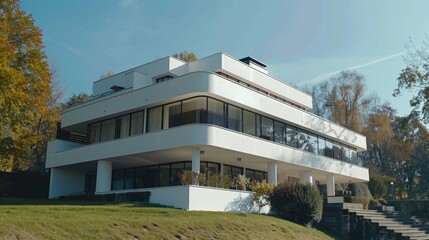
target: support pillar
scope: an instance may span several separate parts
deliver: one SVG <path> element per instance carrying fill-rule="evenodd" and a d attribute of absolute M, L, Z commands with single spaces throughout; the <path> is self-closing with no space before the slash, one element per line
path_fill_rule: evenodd
<path fill-rule="evenodd" d="M 96 186 L 96 193 L 99 193 L 111 191 L 112 173 L 112 161 L 108 160 L 99 160 L 97 163 L 97 167 Z"/>
<path fill-rule="evenodd" d="M 277 164 L 273 162 L 269 163 L 268 164 L 268 183 L 272 184 L 273 186 L 277 186 Z"/>
<path fill-rule="evenodd" d="M 313 176 L 311 171 L 306 171 L 308 172 L 301 172 L 300 175 L 300 181 L 301 183 L 313 185 Z"/>
<path fill-rule="evenodd" d="M 200 149 L 195 147 L 193 148 L 192 149 L 192 171 L 198 173 L 200 173 L 200 158 L 201 160 Z"/>
<path fill-rule="evenodd" d="M 327 196 L 335 196 L 335 179 L 334 175 L 327 175 L 326 180 L 327 192 Z"/>

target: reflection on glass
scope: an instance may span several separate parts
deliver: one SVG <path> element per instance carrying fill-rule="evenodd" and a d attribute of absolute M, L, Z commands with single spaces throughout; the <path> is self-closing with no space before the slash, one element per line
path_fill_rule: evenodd
<path fill-rule="evenodd" d="M 287 143 L 286 142 L 286 133 L 285 135 L 286 128 L 285 124 L 277 121 L 275 121 L 274 124 L 275 142 L 283 144 Z"/>
<path fill-rule="evenodd" d="M 220 101 L 213 99 L 209 98 L 208 101 L 208 123 L 224 127 L 225 126 L 224 107 L 224 103 Z"/>
<path fill-rule="evenodd" d="M 161 130 L 162 121 L 161 123 L 162 115 L 162 106 L 154 108 L 148 110 L 148 119 L 147 126 L 148 132 L 153 132 Z"/>
<path fill-rule="evenodd" d="M 296 148 L 298 144 L 298 136 L 297 129 L 288 125 L 286 129 L 286 137 L 287 145 L 291 146 Z"/>
<path fill-rule="evenodd" d="M 299 130 L 298 133 L 298 146 L 297 146 L 298 148 L 303 150 L 307 150 L 308 138 L 307 133 L 305 131 L 301 130 Z"/>
<path fill-rule="evenodd" d="M 131 114 L 131 128 L 130 135 L 132 136 L 140 134 L 144 133 L 143 132 L 143 124 L 144 112 L 142 111 L 140 112 L 138 112 Z"/>
<path fill-rule="evenodd" d="M 242 130 L 242 113 L 241 108 L 236 107 L 231 105 L 228 105 L 228 128 L 233 130 L 240 131 Z"/>
<path fill-rule="evenodd" d="M 261 116 L 261 134 L 259 137 L 264 139 L 273 141 L 274 140 L 273 131 L 273 120 L 265 117 Z"/>
<path fill-rule="evenodd" d="M 340 160 L 341 160 L 341 147 L 339 143 L 335 142 L 333 142 L 333 150 L 334 158 Z"/>
<path fill-rule="evenodd" d="M 317 136 L 316 136 L 312 134 L 308 134 L 308 140 L 307 151 L 311 152 L 312 153 L 318 154 L 318 141 Z"/>
<path fill-rule="evenodd" d="M 326 142 L 325 138 L 321 137 L 318 137 L 318 149 L 319 147 L 318 153 L 321 155 L 326 156 Z"/>
<path fill-rule="evenodd" d="M 164 129 L 179 126 L 181 125 L 181 102 L 178 102 L 174 103 L 167 105 L 164 106 L 164 125 L 163 123 Z"/>
<path fill-rule="evenodd" d="M 191 99 L 187 100 L 184 100 L 182 104 L 182 124 L 201 123 L 205 123 L 207 122 L 206 115 L 207 98 L 203 97 L 200 97 Z"/>
<path fill-rule="evenodd" d="M 254 136 L 256 135 L 256 114 L 245 110 L 243 110 L 243 132 Z"/>
<path fill-rule="evenodd" d="M 101 128 L 101 142 L 110 140 L 115 139 L 115 127 L 116 119 L 112 119 L 108 120 L 102 121 Z"/>
<path fill-rule="evenodd" d="M 117 121 L 117 129 L 118 131 L 117 136 L 120 138 L 128 137 L 129 136 L 130 124 L 130 115 L 124 115 L 126 116 L 119 117 Z"/>

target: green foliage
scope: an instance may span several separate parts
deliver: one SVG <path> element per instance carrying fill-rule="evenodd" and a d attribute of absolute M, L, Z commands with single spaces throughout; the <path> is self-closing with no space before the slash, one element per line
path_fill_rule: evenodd
<path fill-rule="evenodd" d="M 386 184 L 382 178 L 378 176 L 374 176 L 372 177 L 371 177 L 369 182 L 368 183 L 368 187 L 371 192 L 373 197 L 376 199 L 380 199 L 384 197 L 387 193 L 387 189 Z"/>
<path fill-rule="evenodd" d="M 8 171 L 23 170 L 29 168 L 35 163 L 44 162 L 46 146 L 47 141 L 55 135 L 56 123 L 59 118 L 59 110 L 56 104 L 57 97 L 52 91 L 51 73 L 48 66 L 47 57 L 43 50 L 42 33 L 40 29 L 34 25 L 34 21 L 31 15 L 27 15 L 22 11 L 18 0 L 5 0 L 0 2 L 0 122 L 0 171 Z"/>
<path fill-rule="evenodd" d="M 221 176 L 217 174 L 214 174 L 210 172 L 208 172 L 207 186 L 212 187 L 218 187 L 216 188 L 220 187 L 221 181 Z"/>
<path fill-rule="evenodd" d="M 67 102 L 65 103 L 63 107 L 66 108 L 67 108 L 76 104 L 85 102 L 92 98 L 91 97 L 91 96 L 86 93 L 80 92 L 82 93 L 77 94 L 77 95 L 73 93 L 73 96 L 69 98 Z"/>
<path fill-rule="evenodd" d="M 273 188 L 273 191 L 269 198 L 272 209 L 281 217 L 287 220 L 289 220 L 302 225 L 310 226 L 320 221 L 322 216 L 323 208 L 323 199 L 317 187 L 295 182 L 284 182 Z"/>
<path fill-rule="evenodd" d="M 267 183 L 265 179 L 261 182 L 255 181 L 250 185 L 250 188 L 253 192 L 253 201 L 258 205 L 259 209 L 269 204 L 269 197 L 273 190 L 273 185 Z"/>
<path fill-rule="evenodd" d="M 192 52 L 189 52 L 185 50 L 179 53 L 175 53 L 172 55 L 173 57 L 181 60 L 188 63 L 191 62 L 196 61 L 197 59 L 196 55 Z"/>
<path fill-rule="evenodd" d="M 205 178 L 206 180 L 205 174 L 195 172 L 187 170 L 183 170 L 181 174 L 179 176 L 182 184 L 185 185 L 204 185 L 205 183 Z"/>
<path fill-rule="evenodd" d="M 413 108 L 409 115 L 409 118 L 417 118 L 422 120 L 426 123 L 429 123 L 429 51 L 429 37 L 426 35 L 422 42 L 420 47 L 417 47 L 411 39 L 409 48 L 408 46 L 408 51 L 404 59 L 407 66 L 402 70 L 397 79 L 398 83 L 398 87 L 394 91 L 394 96 L 400 96 L 404 91 L 411 92 L 413 95 L 409 102 L 411 107 Z"/>
<path fill-rule="evenodd" d="M 234 186 L 233 181 L 229 175 L 223 175 L 222 178 L 220 185 L 221 188 L 229 189 L 233 187 Z"/>
<path fill-rule="evenodd" d="M 248 178 L 244 175 L 239 174 L 237 178 L 235 179 L 235 183 L 236 189 L 241 190 L 246 190 L 249 183 L 250 183 L 250 179 Z"/>

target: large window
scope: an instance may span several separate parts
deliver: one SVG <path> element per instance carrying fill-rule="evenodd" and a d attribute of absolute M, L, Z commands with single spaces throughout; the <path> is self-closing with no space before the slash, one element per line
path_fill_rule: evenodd
<path fill-rule="evenodd" d="M 223 174 L 228 176 L 232 179 L 233 179 L 237 178 L 239 174 L 243 175 L 243 168 L 241 167 L 233 166 L 224 164 L 223 167 Z"/>
<path fill-rule="evenodd" d="M 207 98 L 203 97 L 199 97 L 197 98 L 193 98 L 188 100 L 184 100 L 182 104 L 182 124 L 201 123 L 205 123 L 207 122 L 206 115 Z"/>
<path fill-rule="evenodd" d="M 143 133 L 144 122 L 146 122 L 146 132 L 153 132 L 186 124 L 201 123 L 207 123 L 224 127 L 250 135 L 255 136 L 282 144 L 286 144 L 292 147 L 297 148 L 316 154 L 322 155 L 355 164 L 358 163 L 356 149 L 335 142 L 329 139 L 273 119 L 267 116 L 260 115 L 230 104 L 208 97 L 196 97 L 151 108 L 147 110 L 146 119 L 144 119 L 144 111 L 128 114 L 111 119 L 89 124 L 88 129 L 88 135 L 89 143 L 94 143 L 141 134 Z M 171 180 L 176 176 L 170 176 Z"/>
<path fill-rule="evenodd" d="M 264 139 L 272 141 L 274 140 L 273 131 L 273 120 L 265 117 L 261 116 L 261 134 L 259 137 Z"/>
<path fill-rule="evenodd" d="M 162 186 L 168 186 L 170 182 L 170 164 L 166 165 L 160 165 L 159 168 L 159 185 Z"/>
<path fill-rule="evenodd" d="M 298 133 L 298 146 L 297 146 L 298 148 L 303 150 L 307 150 L 308 141 L 308 137 L 307 132 L 303 131 L 304 130 L 299 130 Z"/>
<path fill-rule="evenodd" d="M 307 151 L 308 151 L 315 154 L 318 154 L 318 140 L 317 136 L 312 134 L 308 134 L 308 136 Z"/>
<path fill-rule="evenodd" d="M 318 154 L 320 155 L 327 156 L 326 151 L 326 142 L 325 138 L 321 137 L 318 137 Z"/>
<path fill-rule="evenodd" d="M 248 178 L 252 181 L 255 180 L 260 182 L 264 180 L 265 179 L 266 181 L 267 174 L 266 172 L 250 169 L 245 168 L 245 174 L 247 178 Z"/>
<path fill-rule="evenodd" d="M 89 142 L 90 144 L 95 143 L 101 142 L 100 141 L 101 124 L 100 122 L 96 122 L 98 123 L 91 124 L 89 128 Z"/>
<path fill-rule="evenodd" d="M 341 147 L 339 143 L 335 142 L 333 142 L 333 155 L 335 156 L 332 156 L 336 159 L 340 160 L 342 159 L 341 156 Z"/>
<path fill-rule="evenodd" d="M 333 152 L 333 142 L 331 140 L 327 139 L 326 140 L 326 144 L 325 153 L 327 157 L 333 158 L 334 154 L 333 156 L 334 153 Z"/>
<path fill-rule="evenodd" d="M 350 154 L 350 148 L 344 145 L 341 145 L 342 161 L 349 162 L 351 161 Z"/>
<path fill-rule="evenodd" d="M 162 124 L 162 106 L 159 107 L 148 109 L 148 115 L 147 128 L 148 132 L 153 132 L 161 130 Z"/>
<path fill-rule="evenodd" d="M 122 168 L 121 170 L 114 170 L 112 173 L 112 190 L 120 190 L 124 189 L 125 185 L 124 187 L 125 182 L 124 175 L 125 177 L 125 172 Z"/>
<path fill-rule="evenodd" d="M 285 135 L 286 129 L 286 125 L 283 123 L 276 121 L 274 123 L 274 130 L 275 138 L 275 142 L 283 144 L 287 143 L 286 142 L 286 133 Z"/>
<path fill-rule="evenodd" d="M 116 119 L 112 119 L 108 120 L 102 121 L 101 126 L 101 137 L 100 141 L 106 141 L 110 140 L 115 139 L 115 133 Z"/>
<path fill-rule="evenodd" d="M 242 112 L 241 108 L 236 107 L 231 105 L 228 105 L 228 128 L 233 130 L 240 131 L 242 130 Z"/>
<path fill-rule="evenodd" d="M 286 137 L 287 145 L 291 146 L 296 148 L 298 145 L 298 136 L 297 129 L 295 127 L 287 126 L 286 131 Z"/>
<path fill-rule="evenodd" d="M 225 126 L 224 107 L 224 103 L 220 101 L 210 98 L 208 98 L 208 123 L 224 127 Z"/>
<path fill-rule="evenodd" d="M 243 133 L 244 133 L 255 136 L 256 134 L 256 114 L 245 110 L 243 110 Z"/>
<path fill-rule="evenodd" d="M 144 133 L 143 132 L 143 126 L 144 112 L 138 112 L 131 114 L 131 122 L 130 135 L 132 136 L 140 134 Z"/>
<path fill-rule="evenodd" d="M 177 102 L 175 103 L 174 103 L 167 105 L 164 106 L 164 129 L 165 129 L 178 126 L 181 125 L 181 102 Z"/>
<path fill-rule="evenodd" d="M 131 134 L 129 134 L 130 130 L 130 115 L 124 115 L 126 116 L 119 117 L 117 120 L 117 134 L 118 138 L 122 138 L 127 137 Z"/>

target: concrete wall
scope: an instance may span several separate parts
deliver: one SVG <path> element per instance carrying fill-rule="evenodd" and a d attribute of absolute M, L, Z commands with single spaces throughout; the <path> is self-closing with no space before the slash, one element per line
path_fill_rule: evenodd
<path fill-rule="evenodd" d="M 58 168 L 51 168 L 51 172 L 49 192 L 49 199 L 56 198 L 62 196 L 75 195 L 84 194 L 85 182 L 85 174 L 86 173 L 82 172 L 60 167 Z"/>
<path fill-rule="evenodd" d="M 253 193 L 246 191 L 232 190 L 199 186 L 180 185 L 182 186 L 174 186 L 128 190 L 112 191 L 112 193 L 131 192 L 147 191 L 151 192 L 149 202 L 165 205 L 188 210 L 199 211 L 224 211 L 243 212 L 247 213 L 252 212 L 259 212 L 259 207 L 253 203 Z M 269 213 L 269 206 L 266 206 L 261 209 L 260 213 Z"/>

